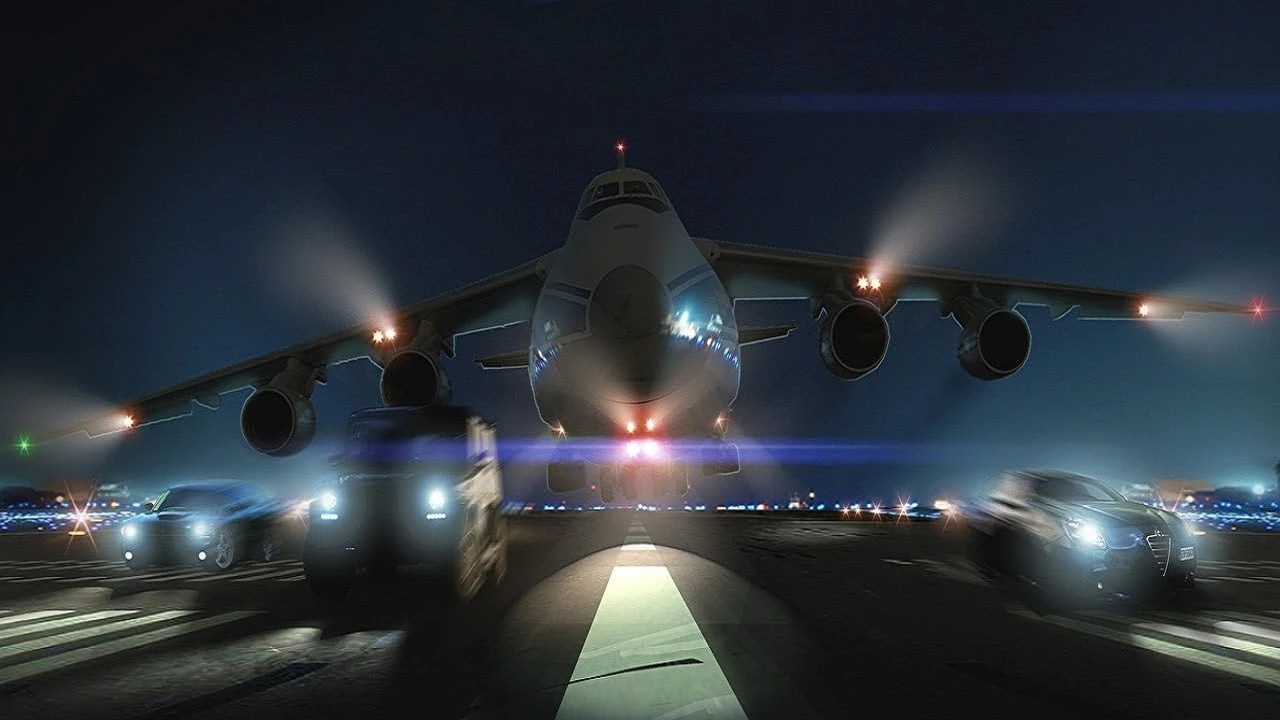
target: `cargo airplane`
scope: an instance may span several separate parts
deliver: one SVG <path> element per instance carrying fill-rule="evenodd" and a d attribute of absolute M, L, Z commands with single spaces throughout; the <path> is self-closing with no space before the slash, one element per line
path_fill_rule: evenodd
<path fill-rule="evenodd" d="M 600 497 L 610 503 L 617 493 L 634 500 L 638 486 L 651 485 L 655 494 L 688 492 L 691 476 L 737 473 L 738 448 L 723 439 L 739 388 L 741 355 L 748 346 L 786 337 L 796 325 L 739 326 L 734 318 L 736 301 L 807 299 L 820 326 L 818 354 L 825 367 L 838 378 L 852 381 L 873 372 L 884 359 L 891 334 L 885 316 L 900 301 L 932 300 L 961 327 L 956 353 L 963 369 L 978 379 L 995 380 L 1013 375 L 1028 360 L 1032 334 L 1017 305 L 1047 305 L 1055 321 L 1075 310 L 1079 319 L 1179 319 L 1187 312 L 1255 314 L 1259 308 L 909 266 L 879 267 L 874 260 L 724 242 L 690 236 L 664 187 L 650 174 L 627 166 L 619 143 L 618 166 L 595 177 L 583 192 L 563 247 L 507 271 L 401 309 L 394 314 L 228 367 L 41 436 L 39 441 L 81 432 L 94 436 L 190 415 L 193 403 L 215 410 L 222 394 L 253 387 L 240 412 L 243 437 L 254 450 L 272 456 L 292 456 L 307 447 L 315 432 L 315 412 L 309 396 L 326 381 L 329 365 L 366 358 L 381 368 L 380 395 L 386 405 L 432 406 L 451 403 L 451 387 L 442 357 L 454 358 L 456 336 L 528 322 L 529 346 L 475 360 L 486 369 L 526 369 L 537 412 L 557 436 L 602 441 L 603 455 L 557 455 L 547 466 L 547 484 L 556 493 L 586 488 L 589 468 L 598 465 Z"/>

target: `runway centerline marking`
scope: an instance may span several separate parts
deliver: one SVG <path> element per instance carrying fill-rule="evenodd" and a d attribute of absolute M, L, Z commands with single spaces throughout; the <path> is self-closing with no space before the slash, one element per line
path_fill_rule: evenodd
<path fill-rule="evenodd" d="M 665 566 L 614 566 L 556 716 L 563 720 L 603 717 L 679 718 L 693 714 L 746 719 L 745 713 Z"/>
<path fill-rule="evenodd" d="M 127 615 L 136 614 L 138 610 L 109 610 L 92 613 L 87 615 L 75 615 L 71 617 L 63 617 L 38 623 L 10 628 L 0 631 L 0 640 L 24 635 L 37 633 L 62 627 L 66 627 L 78 624 Z M 3 652 L 7 646 L 0 648 L 0 657 L 3 657 Z"/>

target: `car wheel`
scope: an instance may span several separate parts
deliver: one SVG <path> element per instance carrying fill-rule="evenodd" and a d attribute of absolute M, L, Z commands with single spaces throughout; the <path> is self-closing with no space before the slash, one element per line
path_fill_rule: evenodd
<path fill-rule="evenodd" d="M 208 563 L 209 569 L 214 572 L 224 572 L 232 568 L 239 560 L 240 551 L 238 539 L 233 531 L 229 528 L 220 528 L 215 532 Z"/>
<path fill-rule="evenodd" d="M 278 558 L 281 553 L 282 545 L 278 533 L 274 530 L 267 530 L 261 540 L 259 552 L 263 561 L 268 562 Z"/>

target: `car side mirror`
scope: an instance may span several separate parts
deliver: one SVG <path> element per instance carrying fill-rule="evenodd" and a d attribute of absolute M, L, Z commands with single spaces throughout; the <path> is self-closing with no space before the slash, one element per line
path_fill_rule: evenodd
<path fill-rule="evenodd" d="M 143 513 L 149 513 L 153 512 L 155 506 L 153 502 L 148 502 L 143 505 Z"/>

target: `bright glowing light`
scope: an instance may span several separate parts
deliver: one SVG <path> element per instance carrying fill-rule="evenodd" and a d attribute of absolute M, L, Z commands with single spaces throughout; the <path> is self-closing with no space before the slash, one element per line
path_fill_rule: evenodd
<path fill-rule="evenodd" d="M 20 455 L 29 455 L 30 453 L 32 443 L 27 435 L 20 435 L 17 440 L 15 446 Z"/>
<path fill-rule="evenodd" d="M 558 423 L 552 427 L 552 431 L 561 437 L 566 437 L 566 431 L 562 424 Z"/>
<path fill-rule="evenodd" d="M 430 509 L 434 511 L 439 511 L 444 507 L 446 500 L 445 493 L 439 489 L 432 489 L 428 495 L 428 504 Z"/>
<path fill-rule="evenodd" d="M 122 536 L 127 539 L 132 539 L 136 538 L 138 532 L 137 527 L 131 524 L 126 524 L 122 529 Z"/>
<path fill-rule="evenodd" d="M 1261 484 L 1255 484 L 1252 489 L 1255 495 L 1261 496 L 1261 495 L 1265 494 L 1265 487 Z"/>
<path fill-rule="evenodd" d="M 207 560 L 207 553 L 202 550 L 197 555 L 197 559 L 202 562 Z"/>
<path fill-rule="evenodd" d="M 633 421 L 628 421 L 626 427 L 628 433 L 634 433 L 636 430 L 636 423 Z"/>
<path fill-rule="evenodd" d="M 133 558 L 133 553 L 130 551 L 125 551 L 124 554 L 124 559 L 127 561 L 131 561 Z"/>
<path fill-rule="evenodd" d="M 660 454 L 660 447 L 656 440 L 650 439 L 644 440 L 643 449 L 645 455 L 650 458 L 657 458 Z"/>
<path fill-rule="evenodd" d="M 389 341 L 395 339 L 397 334 L 395 328 L 386 328 L 383 332 L 385 338 Z"/>
<path fill-rule="evenodd" d="M 625 454 L 630 458 L 634 458 L 638 456 L 640 452 L 640 444 L 636 441 L 628 441 L 625 446 Z"/>
<path fill-rule="evenodd" d="M 857 280 L 857 288 L 864 290 L 870 288 L 870 283 L 869 279 L 865 276 L 860 276 Z"/>
<path fill-rule="evenodd" d="M 881 282 L 880 278 L 876 275 L 871 275 L 869 281 L 870 279 L 870 285 L 872 289 L 881 289 Z"/>
<path fill-rule="evenodd" d="M 1252 306 L 1253 320 L 1260 320 L 1263 318 L 1263 314 L 1265 310 L 1265 302 L 1261 299 L 1254 299 Z"/>
<path fill-rule="evenodd" d="M 1149 316 L 1150 312 L 1150 306 L 1144 303 L 1139 306 L 1138 311 L 1140 316 L 1145 317 Z"/>
<path fill-rule="evenodd" d="M 808 498 L 810 499 L 814 499 L 815 497 L 815 492 L 811 490 L 808 494 Z"/>
<path fill-rule="evenodd" d="M 132 415 L 124 415 L 120 421 L 121 426 L 125 428 L 130 428 L 134 426 L 135 420 Z"/>
<path fill-rule="evenodd" d="M 197 522 L 192 527 L 192 532 L 194 536 L 201 537 L 207 536 L 212 533 L 209 525 L 203 522 Z"/>
<path fill-rule="evenodd" d="M 656 426 L 656 421 L 652 418 L 646 419 L 646 430 L 652 432 Z"/>
<path fill-rule="evenodd" d="M 382 343 L 384 340 L 384 333 L 380 330 L 375 330 L 372 335 L 372 341 L 375 343 Z"/>
<path fill-rule="evenodd" d="M 625 152 L 625 144 L 622 142 L 618 142 L 615 146 L 616 151 L 620 153 Z"/>
<path fill-rule="evenodd" d="M 946 511 L 951 510 L 952 506 L 950 502 L 944 499 L 940 499 L 935 501 L 934 505 L 935 509 L 942 511 Z"/>
<path fill-rule="evenodd" d="M 727 421 L 727 420 L 724 414 L 720 414 L 717 418 L 715 422 L 715 426 L 719 428 L 724 427 Z"/>
<path fill-rule="evenodd" d="M 338 500 L 336 494 L 332 492 L 326 492 L 321 495 L 319 499 L 323 510 L 334 510 L 338 504 Z"/>

